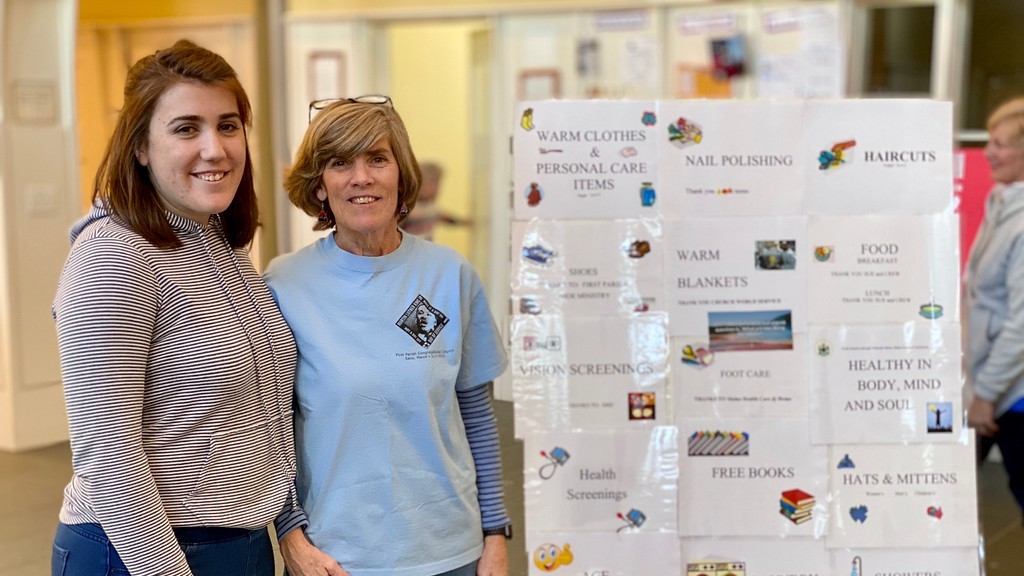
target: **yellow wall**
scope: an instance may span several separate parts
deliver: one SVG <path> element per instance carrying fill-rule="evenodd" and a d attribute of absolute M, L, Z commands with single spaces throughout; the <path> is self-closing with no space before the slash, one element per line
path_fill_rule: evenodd
<path fill-rule="evenodd" d="M 445 174 L 440 187 L 439 208 L 447 213 L 464 218 L 472 217 L 472 197 L 469 191 L 470 172 L 469 81 L 471 32 L 481 29 L 482 24 L 470 22 L 434 22 L 421 24 L 393 24 L 388 27 L 390 55 L 390 89 L 394 104 L 406 124 L 418 160 L 435 160 L 445 168 Z M 434 241 L 454 248 L 469 259 L 471 253 L 469 231 L 440 227 L 435 230 Z"/>
<path fill-rule="evenodd" d="M 92 23 L 170 18 L 244 16 L 251 16 L 255 14 L 256 0 L 164 0 L 155 2 L 134 0 L 79 0 L 79 21 Z"/>

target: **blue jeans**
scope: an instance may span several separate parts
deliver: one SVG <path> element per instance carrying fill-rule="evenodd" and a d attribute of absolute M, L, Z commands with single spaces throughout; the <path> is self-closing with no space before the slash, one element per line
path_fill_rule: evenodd
<path fill-rule="evenodd" d="M 275 570 L 272 546 L 266 529 L 252 531 L 229 528 L 175 528 L 174 532 L 185 555 L 187 563 L 195 576 L 273 576 Z M 68 525 L 59 523 L 54 541 L 51 568 L 51 576 L 89 576 L 130 575 L 103 529 L 97 524 L 80 524 Z"/>

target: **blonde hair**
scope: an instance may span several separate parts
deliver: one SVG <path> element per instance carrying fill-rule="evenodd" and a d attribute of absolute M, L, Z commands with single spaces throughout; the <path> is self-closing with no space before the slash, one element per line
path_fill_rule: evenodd
<path fill-rule="evenodd" d="M 285 179 L 284 185 L 290 201 L 310 216 L 318 216 L 322 206 L 316 195 L 329 160 L 336 158 L 352 158 L 370 149 L 382 138 L 387 138 L 399 168 L 398 197 L 395 213 L 400 223 L 406 219 L 400 212 L 403 203 L 410 212 L 415 205 L 422 177 L 404 123 L 392 106 L 383 104 L 359 103 L 342 100 L 326 107 L 315 116 L 308 127 L 298 150 L 292 167 Z M 335 218 L 329 207 L 324 205 L 327 222 L 316 221 L 313 230 L 326 230 L 335 227 Z"/>
<path fill-rule="evenodd" d="M 1024 147 L 1024 97 L 1019 97 L 1010 100 L 1004 103 L 994 110 L 988 118 L 987 129 L 991 132 L 998 125 L 1006 123 L 1013 129 L 1015 138 L 1018 140 L 1018 145 Z"/>

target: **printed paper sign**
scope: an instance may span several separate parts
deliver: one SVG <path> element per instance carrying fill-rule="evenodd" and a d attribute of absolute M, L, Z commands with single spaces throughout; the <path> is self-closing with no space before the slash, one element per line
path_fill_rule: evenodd
<path fill-rule="evenodd" d="M 832 554 L 832 574 L 867 576 L 878 574 L 936 576 L 977 576 L 979 572 L 979 563 L 978 548 L 963 547 L 965 548 L 921 549 L 881 549 L 835 550 Z"/>
<path fill-rule="evenodd" d="M 681 538 L 682 574 L 688 576 L 731 574 L 738 576 L 830 576 L 830 557 L 823 538 L 819 539 L 809 537 L 767 538 L 718 537 L 714 538 Z"/>
<path fill-rule="evenodd" d="M 652 101 L 543 101 L 520 103 L 516 109 L 517 125 L 514 129 L 515 172 L 513 202 L 515 219 L 573 219 L 654 217 L 658 216 L 657 167 L 657 103 Z"/>
<path fill-rule="evenodd" d="M 805 102 L 803 156 L 808 162 L 806 189 L 807 213 L 839 215 L 894 214 L 912 215 L 941 213 L 951 205 L 953 180 L 952 141 L 952 103 L 901 99 L 897 100 L 853 100 L 821 101 L 809 100 Z"/>
<path fill-rule="evenodd" d="M 793 346 L 789 349 L 755 351 L 747 353 L 719 353 L 712 351 L 706 335 L 672 337 L 672 390 L 676 417 L 775 417 L 802 417 L 806 415 L 808 341 L 806 334 L 793 334 Z"/>
<path fill-rule="evenodd" d="M 955 442 L 960 440 L 962 423 L 960 329 L 959 324 L 920 322 L 889 325 L 816 326 L 810 331 L 815 350 L 811 360 L 811 442 L 825 444 Z"/>
<path fill-rule="evenodd" d="M 672 335 L 708 334 L 709 345 L 716 352 L 728 353 L 786 349 L 792 349 L 792 333 L 806 331 L 807 273 L 810 263 L 798 254 L 806 254 L 806 220 L 801 217 L 763 219 L 745 218 L 691 219 L 667 221 L 665 227 L 665 304 L 670 314 Z"/>
<path fill-rule="evenodd" d="M 810 321 L 816 323 L 899 323 L 919 319 L 947 322 L 958 322 L 958 241 L 955 215 L 911 216 L 817 217 L 810 220 L 807 252 L 810 268 L 809 290 L 813 296 L 810 303 Z"/>
<path fill-rule="evenodd" d="M 513 318 L 511 336 L 512 373 L 517 433 L 581 430 L 597 430 L 649 428 L 668 421 L 669 402 L 666 394 L 668 341 L 666 314 L 650 313 L 627 318 L 609 317 L 565 317 L 548 315 L 518 316 Z"/>
<path fill-rule="evenodd" d="M 832 548 L 935 548 L 977 546 L 978 530 L 975 470 L 975 449 L 973 435 L 967 434 L 969 442 L 964 444 L 898 445 L 835 445 L 830 450 L 829 464 L 832 502 L 828 545 Z"/>
<path fill-rule="evenodd" d="M 821 536 L 827 530 L 827 448 L 809 444 L 807 419 L 696 419 L 685 419 L 680 431 L 679 530 L 680 536 Z"/>
<path fill-rule="evenodd" d="M 676 535 L 678 460 L 677 431 L 676 427 L 657 427 L 651 430 L 608 432 L 545 433 L 528 434 L 524 439 L 524 499 L 526 516 L 531 530 L 562 532 L 596 532 L 610 534 L 625 532 L 664 532 Z"/>
<path fill-rule="evenodd" d="M 655 310 L 662 306 L 663 278 L 663 259 L 660 223 L 655 220 L 561 221 L 533 220 L 529 222 L 513 221 L 512 226 L 512 288 L 515 314 L 613 315 Z"/>
<path fill-rule="evenodd" d="M 759 217 L 800 214 L 803 210 L 804 160 L 799 156 L 803 106 L 798 102 L 725 102 L 710 100 L 678 100 L 659 102 L 659 191 L 664 200 L 663 214 L 671 219 L 693 216 L 755 216 Z"/>
<path fill-rule="evenodd" d="M 680 565 L 678 537 L 673 534 L 646 532 L 593 533 L 571 532 L 539 532 L 528 529 L 526 537 L 528 576 L 545 576 L 549 574 L 556 576 L 634 576 L 641 574 L 648 576 L 679 576 Z"/>

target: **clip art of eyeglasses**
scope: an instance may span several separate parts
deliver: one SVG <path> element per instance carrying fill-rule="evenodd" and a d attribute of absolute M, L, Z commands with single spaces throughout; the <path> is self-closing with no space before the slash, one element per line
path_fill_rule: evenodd
<path fill-rule="evenodd" d="M 365 95 L 352 98 L 334 98 L 315 100 L 309 104 L 308 113 L 308 121 L 312 121 L 313 114 L 333 104 L 340 102 L 356 103 L 386 105 L 391 106 L 393 102 L 389 96 L 377 94 Z"/>

